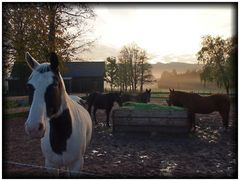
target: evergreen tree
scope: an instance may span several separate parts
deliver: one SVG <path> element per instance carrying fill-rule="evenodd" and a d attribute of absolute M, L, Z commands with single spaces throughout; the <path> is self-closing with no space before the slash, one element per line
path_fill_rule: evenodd
<path fill-rule="evenodd" d="M 117 64 L 116 57 L 107 57 L 106 61 L 105 76 L 105 81 L 110 84 L 111 92 L 113 89 L 113 87 L 116 87 L 118 78 L 117 74 L 118 70 L 118 66 Z"/>

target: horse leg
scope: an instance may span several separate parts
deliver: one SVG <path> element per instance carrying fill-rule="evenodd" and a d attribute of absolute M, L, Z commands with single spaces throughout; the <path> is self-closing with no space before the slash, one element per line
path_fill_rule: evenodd
<path fill-rule="evenodd" d="M 59 175 L 59 167 L 57 166 L 55 166 L 57 165 L 51 162 L 47 159 L 45 159 L 45 166 L 47 170 L 48 173 L 56 177 L 60 176 Z"/>
<path fill-rule="evenodd" d="M 88 111 L 91 117 L 91 109 L 92 105 L 90 103 L 88 106 Z"/>
<path fill-rule="evenodd" d="M 107 115 L 106 122 L 107 127 L 109 127 L 110 129 L 109 118 L 109 117 L 111 109 L 109 110 L 108 108 L 106 111 L 106 117 Z"/>
<path fill-rule="evenodd" d="M 191 132 L 195 132 L 196 128 L 195 123 L 195 114 L 189 111 L 188 113 L 189 127 Z"/>
<path fill-rule="evenodd" d="M 226 130 L 228 128 L 229 118 L 229 111 L 221 111 L 223 112 L 219 112 L 222 118 L 223 125 Z"/>
<path fill-rule="evenodd" d="M 94 105 L 93 115 L 95 123 L 96 124 L 98 124 L 96 117 L 96 113 L 97 109 Z"/>
<path fill-rule="evenodd" d="M 72 177 L 80 176 L 81 172 L 80 171 L 82 170 L 84 162 L 84 159 L 82 155 L 78 160 L 76 160 L 73 162 L 68 166 L 69 172 L 69 176 Z"/>

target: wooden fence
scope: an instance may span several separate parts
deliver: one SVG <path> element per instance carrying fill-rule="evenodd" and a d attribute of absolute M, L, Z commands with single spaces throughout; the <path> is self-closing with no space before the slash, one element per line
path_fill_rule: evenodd
<path fill-rule="evenodd" d="M 160 100 L 156 102 L 161 102 L 165 101 L 168 97 L 169 96 L 169 92 L 152 92 L 151 94 L 151 98 L 155 100 Z M 29 105 L 24 106 L 20 107 L 19 107 L 7 109 L 4 108 L 4 113 L 6 114 L 10 114 L 23 112 L 27 112 L 29 109 L 30 108 Z M 28 96 L 16 96 L 14 97 L 4 97 L 4 101 L 16 101 L 27 100 L 28 98 Z M 236 98 L 236 95 L 234 94 L 229 94 L 230 98 L 232 99 Z M 198 93 L 203 96 L 211 95 L 211 93 Z M 81 97 L 83 96 L 86 96 L 86 94 L 74 94 Z"/>

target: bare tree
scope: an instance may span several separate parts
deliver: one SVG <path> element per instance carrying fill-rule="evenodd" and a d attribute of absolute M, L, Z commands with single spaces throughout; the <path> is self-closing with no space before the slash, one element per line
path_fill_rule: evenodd
<path fill-rule="evenodd" d="M 143 91 L 143 86 L 145 83 L 149 83 L 153 81 L 153 77 L 151 71 L 151 66 L 147 61 L 148 59 L 146 51 L 138 46 L 136 43 L 131 43 L 130 45 L 124 46 L 120 52 L 119 59 L 120 64 L 120 68 L 123 70 L 119 73 L 124 76 L 121 77 L 120 75 L 120 79 L 124 88 L 125 89 L 122 90 L 127 91 L 129 87 L 130 91 L 136 92 L 138 88 L 139 87 L 140 87 L 140 91 Z"/>

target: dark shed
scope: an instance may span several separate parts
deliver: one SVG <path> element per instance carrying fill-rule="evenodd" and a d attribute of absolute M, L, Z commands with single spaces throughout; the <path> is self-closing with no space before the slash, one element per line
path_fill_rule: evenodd
<path fill-rule="evenodd" d="M 94 91 L 98 91 L 102 92 L 104 89 L 104 79 L 105 63 L 103 62 L 64 62 L 64 69 L 62 75 L 62 76 L 64 80 L 67 91 L 67 92 L 72 93 L 85 93 Z M 16 62 L 13 67 L 10 78 L 8 80 L 8 94 L 12 96 L 22 95 L 26 95 L 27 94 L 26 85 L 27 80 L 31 73 L 31 70 L 30 70 L 25 62 Z"/>
<path fill-rule="evenodd" d="M 64 65 L 64 70 L 63 77 L 65 82 L 66 88 L 68 92 L 84 92 L 101 91 L 101 93 L 104 89 L 104 79 L 105 63 L 103 62 L 65 62 Z"/>

